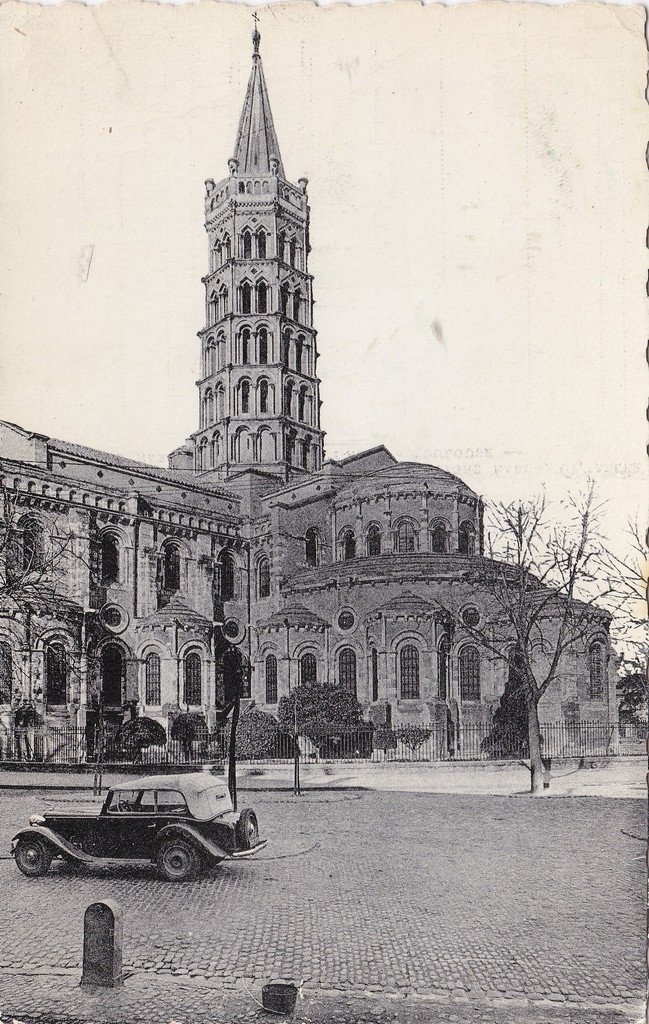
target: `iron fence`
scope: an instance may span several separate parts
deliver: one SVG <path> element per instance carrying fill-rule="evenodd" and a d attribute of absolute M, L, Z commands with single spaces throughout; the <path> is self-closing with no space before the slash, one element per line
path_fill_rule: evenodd
<path fill-rule="evenodd" d="M 357 727 L 304 731 L 296 737 L 280 731 L 237 737 L 238 760 L 248 762 L 289 763 L 294 759 L 296 747 L 301 764 L 328 762 L 411 762 L 523 760 L 529 757 L 528 740 L 518 730 L 497 728 L 492 724 L 466 724 L 454 729 L 448 729 L 445 723 L 404 725 L 392 728 L 364 723 Z M 80 728 L 60 727 L 17 728 L 0 735 L 0 761 L 70 765 L 101 762 L 105 764 L 154 766 L 224 763 L 228 756 L 230 730 L 228 726 L 216 730 L 196 729 L 192 739 L 171 739 L 155 744 L 127 742 L 118 735 L 106 735 L 100 744 L 97 737 Z M 598 722 L 562 723 L 541 725 L 542 755 L 549 758 L 608 756 L 646 751 L 647 725 L 610 725 Z"/>

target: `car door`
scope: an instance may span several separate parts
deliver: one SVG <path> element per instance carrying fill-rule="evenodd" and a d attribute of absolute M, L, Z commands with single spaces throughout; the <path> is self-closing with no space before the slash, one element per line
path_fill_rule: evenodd
<path fill-rule="evenodd" d="M 121 826 L 119 831 L 121 852 L 119 856 L 130 859 L 149 859 L 155 849 L 155 841 L 158 828 L 158 819 L 155 806 L 155 794 L 153 790 L 139 790 L 132 801 L 121 815 Z"/>
<path fill-rule="evenodd" d="M 94 844 L 97 856 L 111 858 L 119 858 L 124 856 L 122 851 L 124 846 L 125 823 L 138 796 L 138 790 L 120 790 L 113 791 L 107 801 L 97 822 L 94 838 Z"/>

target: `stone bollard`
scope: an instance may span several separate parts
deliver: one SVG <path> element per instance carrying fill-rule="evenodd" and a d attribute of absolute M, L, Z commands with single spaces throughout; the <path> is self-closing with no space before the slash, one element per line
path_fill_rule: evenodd
<path fill-rule="evenodd" d="M 122 910 L 109 899 L 91 904 L 87 907 L 84 917 L 83 969 L 81 986 L 91 986 L 114 987 L 123 984 L 122 961 Z"/>

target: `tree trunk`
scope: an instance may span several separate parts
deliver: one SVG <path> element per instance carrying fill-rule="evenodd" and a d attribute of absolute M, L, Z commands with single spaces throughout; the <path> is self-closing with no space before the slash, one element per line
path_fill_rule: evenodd
<path fill-rule="evenodd" d="M 538 706 L 532 697 L 528 695 L 528 735 L 531 773 L 531 793 L 542 793 L 543 771 L 540 728 L 538 714 Z"/>
<path fill-rule="evenodd" d="M 231 728 L 228 759 L 228 786 L 234 811 L 237 811 L 237 794 L 236 771 L 236 734 L 240 710 L 240 698 L 238 693 L 234 702 L 232 714 Z"/>

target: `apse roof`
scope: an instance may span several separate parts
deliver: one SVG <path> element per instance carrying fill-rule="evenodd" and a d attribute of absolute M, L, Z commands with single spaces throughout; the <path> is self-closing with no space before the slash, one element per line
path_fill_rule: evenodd
<path fill-rule="evenodd" d="M 400 487 L 407 487 L 415 485 L 426 485 L 432 490 L 438 488 L 454 491 L 460 489 L 474 495 L 474 493 L 465 482 L 453 474 L 436 466 L 413 462 L 399 462 L 394 465 L 383 468 L 369 474 L 360 476 L 355 480 L 347 484 L 339 493 L 339 498 L 348 494 L 360 495 L 379 492 L 385 489 L 393 490 Z"/>

